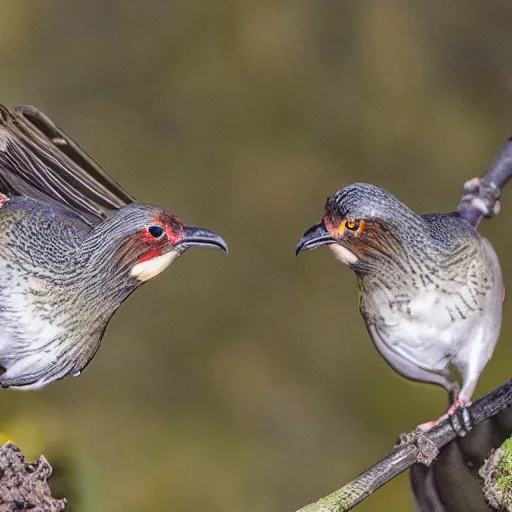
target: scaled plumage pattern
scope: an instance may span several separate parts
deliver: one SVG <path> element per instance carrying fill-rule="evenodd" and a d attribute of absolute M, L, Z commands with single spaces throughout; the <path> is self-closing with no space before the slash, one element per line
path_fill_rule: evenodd
<path fill-rule="evenodd" d="M 498 259 L 490 243 L 457 213 L 441 213 L 418 215 L 385 190 L 369 184 L 356 183 L 342 189 L 327 200 L 322 221 L 306 232 L 297 246 L 297 253 L 327 244 L 339 260 L 348 265 L 357 275 L 360 297 L 360 310 L 370 335 L 377 349 L 393 369 L 409 379 L 442 385 L 448 392 L 452 403 L 448 414 L 469 403 L 483 369 L 491 357 L 501 329 L 503 283 Z M 454 367 L 464 381 L 461 388 L 453 372 Z"/>
<path fill-rule="evenodd" d="M 108 322 L 121 303 L 141 284 L 162 271 L 191 246 L 211 246 L 227 250 L 227 245 L 219 235 L 204 229 L 184 225 L 178 217 L 159 206 L 139 204 L 104 172 L 87 154 L 46 116 L 32 106 L 19 106 L 12 111 L 0 105 L 0 320 L 0 384 L 5 387 L 37 389 L 68 375 L 79 375 L 96 353 Z"/>

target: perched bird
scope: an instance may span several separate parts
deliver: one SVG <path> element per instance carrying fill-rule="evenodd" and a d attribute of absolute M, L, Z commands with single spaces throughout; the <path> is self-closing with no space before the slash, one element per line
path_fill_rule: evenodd
<path fill-rule="evenodd" d="M 109 319 L 125 299 L 144 282 L 160 273 L 191 246 L 217 247 L 227 251 L 227 245 L 219 235 L 205 229 L 184 225 L 179 218 L 162 207 L 137 203 L 43 113 L 30 106 L 18 106 L 12 111 L 0 105 L 0 384 L 5 387 L 37 389 L 68 375 L 78 376 L 97 352 Z"/>
<path fill-rule="evenodd" d="M 322 221 L 306 231 L 297 246 L 296 253 L 328 245 L 337 259 L 349 266 L 357 275 L 361 313 L 376 348 L 393 369 L 408 379 L 441 385 L 448 391 L 451 405 L 446 414 L 451 415 L 459 408 L 469 404 L 482 371 L 491 357 L 500 332 L 503 286 L 499 261 L 490 243 L 457 213 L 441 213 L 418 215 L 385 190 L 369 184 L 355 183 L 340 190 L 327 200 Z M 462 380 L 462 388 L 452 370 L 457 370 Z M 436 421 L 420 426 L 425 430 L 432 428 Z"/>

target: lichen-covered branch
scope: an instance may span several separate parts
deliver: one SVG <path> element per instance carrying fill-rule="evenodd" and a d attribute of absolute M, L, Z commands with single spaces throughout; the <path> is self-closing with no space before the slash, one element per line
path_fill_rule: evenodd
<path fill-rule="evenodd" d="M 35 462 L 27 462 L 18 447 L 11 443 L 7 443 L 0 446 L 0 512 L 11 512 L 15 510 L 29 510 L 33 512 L 59 512 L 64 510 L 66 506 L 66 499 L 53 499 L 47 480 L 53 471 L 46 459 L 42 456 Z"/>
<path fill-rule="evenodd" d="M 427 462 L 431 457 L 433 449 L 440 449 L 455 438 L 457 434 L 451 419 L 446 419 L 435 428 L 428 432 L 420 434 L 416 432 L 412 433 L 417 442 L 401 444 L 385 458 L 380 461 L 351 482 L 315 503 L 302 508 L 298 512 L 344 512 L 351 509 L 393 478 L 404 471 L 417 462 Z M 493 391 L 473 404 L 469 409 L 473 425 L 476 425 L 507 408 L 512 407 L 512 379 L 509 382 Z M 425 453 L 430 450 L 430 454 Z"/>

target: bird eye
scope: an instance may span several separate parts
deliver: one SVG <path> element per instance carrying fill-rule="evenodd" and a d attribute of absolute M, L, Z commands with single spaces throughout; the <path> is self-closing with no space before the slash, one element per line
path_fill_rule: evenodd
<path fill-rule="evenodd" d="M 164 230 L 161 226 L 157 225 L 152 225 L 147 228 L 147 230 L 151 236 L 155 238 L 156 239 L 161 238 L 165 231 Z"/>
<path fill-rule="evenodd" d="M 359 222 L 357 221 L 351 220 L 347 220 L 345 224 L 345 226 L 348 230 L 357 231 L 359 227 Z"/>

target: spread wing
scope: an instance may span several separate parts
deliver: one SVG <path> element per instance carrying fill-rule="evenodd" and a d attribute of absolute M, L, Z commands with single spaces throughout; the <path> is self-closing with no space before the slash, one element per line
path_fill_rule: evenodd
<path fill-rule="evenodd" d="M 134 198 L 122 189 L 116 182 L 69 137 L 44 114 L 33 106 L 19 106 L 12 110 L 0 105 L 0 191 L 6 195 L 27 196 L 63 208 L 79 218 L 88 225 L 92 226 L 123 206 L 133 202 Z"/>

